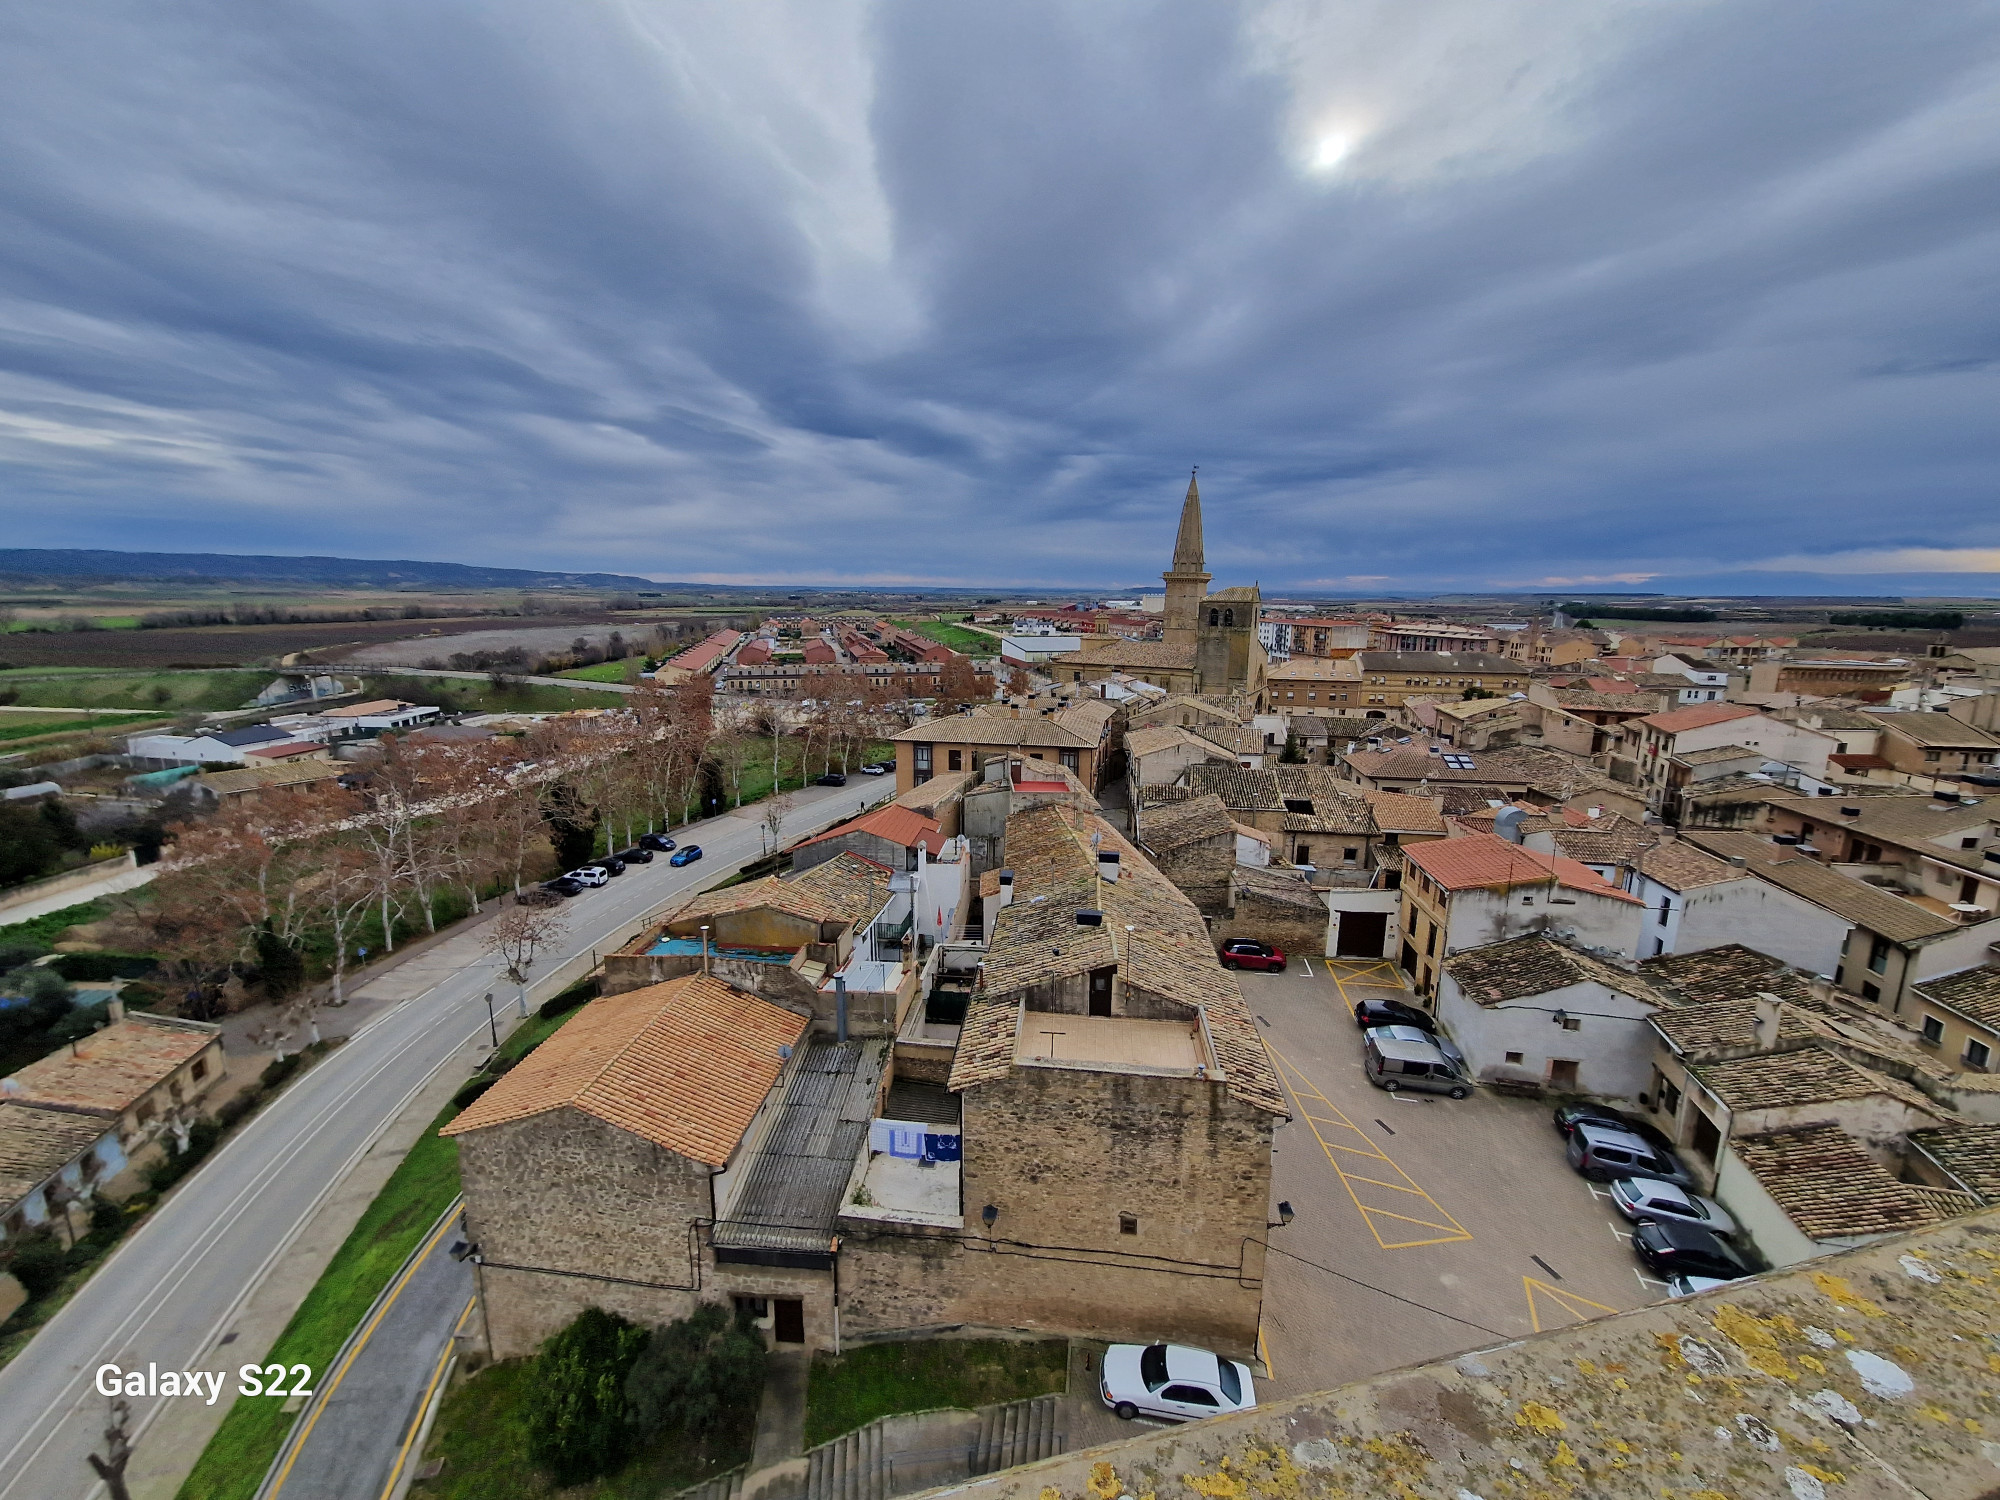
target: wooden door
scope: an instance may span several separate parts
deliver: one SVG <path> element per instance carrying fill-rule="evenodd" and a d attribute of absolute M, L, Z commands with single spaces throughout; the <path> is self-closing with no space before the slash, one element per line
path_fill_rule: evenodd
<path fill-rule="evenodd" d="M 780 1299 L 773 1299 L 774 1339 L 779 1344 L 801 1344 L 805 1341 L 803 1323 L 803 1299 Z"/>

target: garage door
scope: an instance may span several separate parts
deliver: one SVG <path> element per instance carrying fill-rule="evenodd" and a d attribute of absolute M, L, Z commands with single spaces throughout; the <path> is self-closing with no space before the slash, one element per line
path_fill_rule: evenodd
<path fill-rule="evenodd" d="M 1337 956 L 1379 958 L 1383 957 L 1387 930 L 1388 914 L 1379 912 L 1342 912 L 1337 927 Z"/>

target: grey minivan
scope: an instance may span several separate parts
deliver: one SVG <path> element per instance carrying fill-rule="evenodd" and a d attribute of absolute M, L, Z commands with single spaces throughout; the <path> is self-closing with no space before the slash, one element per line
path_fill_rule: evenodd
<path fill-rule="evenodd" d="M 1388 1091 L 1410 1090 L 1443 1093 L 1454 1099 L 1463 1099 L 1470 1093 L 1470 1086 L 1435 1044 L 1386 1037 L 1377 1028 L 1364 1034 L 1364 1067 L 1371 1082 Z"/>

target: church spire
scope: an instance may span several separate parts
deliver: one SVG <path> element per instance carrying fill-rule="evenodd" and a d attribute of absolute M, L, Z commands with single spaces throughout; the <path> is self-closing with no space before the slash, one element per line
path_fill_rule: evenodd
<path fill-rule="evenodd" d="M 1173 571 L 1198 573 L 1204 570 L 1203 530 L 1200 498 L 1197 481 L 1198 470 L 1191 478 L 1186 494 L 1173 556 Z"/>

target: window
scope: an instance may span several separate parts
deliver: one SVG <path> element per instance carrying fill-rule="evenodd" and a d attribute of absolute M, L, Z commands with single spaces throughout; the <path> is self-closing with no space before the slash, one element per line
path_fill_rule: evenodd
<path fill-rule="evenodd" d="M 920 783 L 932 778 L 932 747 L 928 744 L 919 743 L 913 746 L 913 772 L 915 781 Z"/>
<path fill-rule="evenodd" d="M 1878 1002 L 1880 998 L 1880 987 L 1870 982 L 1864 982 L 1861 991 L 1862 997 L 1869 1002 Z"/>
<path fill-rule="evenodd" d="M 1580 1031 L 1581 1018 L 1571 1017 L 1565 1017 L 1561 1022 L 1562 1029 L 1571 1032 Z"/>
<path fill-rule="evenodd" d="M 1437 928 L 1435 924 L 1430 924 L 1426 937 L 1425 956 L 1434 956 L 1436 950 Z"/>
<path fill-rule="evenodd" d="M 1209 617 L 1208 622 L 1210 626 L 1217 626 L 1220 622 L 1220 610 L 1212 608 L 1209 611 Z"/>
<path fill-rule="evenodd" d="M 1140 1357 L 1140 1371 L 1142 1380 L 1149 1392 L 1157 1392 L 1167 1379 L 1166 1346 L 1154 1343 L 1145 1348 Z"/>
<path fill-rule="evenodd" d="M 1975 836 L 1962 838 L 1960 848 L 1966 850 L 1977 849 L 1979 845 L 1979 839 Z"/>
<path fill-rule="evenodd" d="M 1664 898 L 1658 914 L 1658 925 L 1663 926 L 1668 925 L 1672 912 L 1671 901 Z"/>
<path fill-rule="evenodd" d="M 207 1076 L 208 1068 L 208 1062 L 206 1058 L 199 1058 L 194 1063 L 190 1073 L 191 1080 L 198 1082 Z"/>
<path fill-rule="evenodd" d="M 1524 1053 L 1517 1051 L 1509 1051 L 1504 1054 L 1505 1062 L 1510 1065 L 1521 1065 L 1524 1060 Z"/>
<path fill-rule="evenodd" d="M 1926 1045 L 1936 1046 L 1942 1043 L 1944 1028 L 1942 1020 L 1936 1016 L 1925 1014 L 1921 1024 L 1921 1039 Z"/>
<path fill-rule="evenodd" d="M 1311 849 L 1311 844 L 1300 843 L 1296 847 L 1296 862 L 1300 864 L 1312 864 Z"/>
<path fill-rule="evenodd" d="M 1677 1116 L 1682 1099 L 1682 1091 L 1671 1083 L 1663 1083 L 1659 1093 L 1661 1108 L 1664 1113 Z"/>
<path fill-rule="evenodd" d="M 148 1099 L 140 1105 L 137 1111 L 137 1120 L 142 1125 L 150 1124 L 156 1117 L 156 1108 L 152 1100 Z"/>
<path fill-rule="evenodd" d="M 950 749 L 947 753 L 947 769 L 954 771 L 963 770 L 963 762 L 962 751 L 958 749 Z"/>
<path fill-rule="evenodd" d="M 1136 1236 L 1139 1231 L 1139 1222 L 1137 1216 L 1129 1213 L 1119 1213 L 1118 1218 L 1119 1234 Z"/>
<path fill-rule="evenodd" d="M 1939 762 L 1941 759 L 1941 752 L 1934 750 L 1926 750 L 1924 753 L 1924 759 L 1928 762 Z"/>
<path fill-rule="evenodd" d="M 1991 1048 L 1985 1043 L 1975 1039 L 1968 1039 L 1962 1057 L 1968 1067 L 1983 1071 L 1988 1068 L 1991 1060 Z"/>
<path fill-rule="evenodd" d="M 1870 970 L 1878 974 L 1885 974 L 1891 945 L 1886 938 L 1877 936 L 1872 943 L 1868 964 Z"/>
<path fill-rule="evenodd" d="M 1343 863 L 1354 864 L 1358 858 L 1358 848 L 1353 846 L 1345 846 L 1343 850 Z"/>

